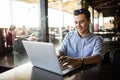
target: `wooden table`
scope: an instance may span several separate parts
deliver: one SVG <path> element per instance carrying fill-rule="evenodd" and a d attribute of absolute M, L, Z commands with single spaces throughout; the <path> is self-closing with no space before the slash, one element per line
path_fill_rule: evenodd
<path fill-rule="evenodd" d="M 5 72 L 1 74 L 0 75 L 0 80 L 120 80 L 120 69 L 119 67 L 115 67 L 107 65 L 90 65 L 84 66 L 64 76 L 59 75 L 45 70 L 35 67 L 30 63 L 32 62 L 29 62 L 20 66 Z"/>

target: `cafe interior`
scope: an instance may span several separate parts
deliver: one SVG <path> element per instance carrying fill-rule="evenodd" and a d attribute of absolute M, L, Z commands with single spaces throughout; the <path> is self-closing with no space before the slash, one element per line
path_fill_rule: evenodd
<path fill-rule="evenodd" d="M 73 10 L 76 9 L 85 8 L 89 10 L 91 14 L 91 18 L 90 31 L 93 33 L 102 37 L 104 42 L 104 58 L 100 65 L 119 66 L 120 66 L 120 0 L 3 0 L 1 1 L 0 2 L 0 9 L 1 11 L 0 15 L 1 19 L 0 26 L 0 74 L 15 68 L 24 64 L 28 62 L 29 60 L 28 56 L 25 50 L 21 41 L 24 40 L 37 41 L 50 42 L 54 44 L 56 49 L 57 50 L 60 46 L 64 37 L 68 31 L 72 31 L 76 29 L 75 28 L 73 16 Z M 9 28 L 11 28 L 11 32 L 15 35 L 12 36 L 12 45 L 10 44 L 9 37 L 7 37 L 7 35 Z"/>

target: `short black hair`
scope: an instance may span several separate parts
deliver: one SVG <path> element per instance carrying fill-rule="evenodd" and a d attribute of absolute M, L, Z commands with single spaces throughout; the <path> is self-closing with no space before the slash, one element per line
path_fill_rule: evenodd
<path fill-rule="evenodd" d="M 77 15 L 81 14 L 85 14 L 87 19 L 90 20 L 90 11 L 89 13 L 88 9 L 83 8 L 81 9 L 74 10 L 73 14 L 76 16 Z"/>

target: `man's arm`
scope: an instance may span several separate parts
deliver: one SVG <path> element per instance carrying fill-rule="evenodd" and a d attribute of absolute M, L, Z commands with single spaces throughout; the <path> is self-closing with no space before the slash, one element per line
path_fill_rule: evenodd
<path fill-rule="evenodd" d="M 83 65 L 90 64 L 97 64 L 101 62 L 102 61 L 102 57 L 99 55 L 98 54 L 84 58 L 84 60 Z"/>
<path fill-rule="evenodd" d="M 64 54 L 62 52 L 58 51 L 58 56 L 61 66 L 65 67 L 66 66 L 70 65 L 74 67 L 75 66 L 82 65 L 93 64 L 97 64 L 101 62 L 102 61 L 102 57 L 99 55 L 98 54 L 84 58 L 74 58 L 66 56 L 64 56 Z"/>
<path fill-rule="evenodd" d="M 59 59 L 59 61 L 62 67 L 68 66 L 69 65 L 73 66 L 73 67 L 81 64 L 82 62 L 83 61 L 79 58 L 74 58 L 67 56 L 63 55 L 65 54 L 63 53 L 59 51 L 58 50 L 57 55 Z"/>

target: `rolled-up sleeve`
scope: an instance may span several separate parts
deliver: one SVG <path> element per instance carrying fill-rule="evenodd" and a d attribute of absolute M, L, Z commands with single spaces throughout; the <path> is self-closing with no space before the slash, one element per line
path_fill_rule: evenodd
<path fill-rule="evenodd" d="M 62 42 L 62 44 L 59 50 L 61 52 L 65 55 L 67 55 L 67 48 L 68 40 L 69 36 L 68 38 L 68 32 Z"/>

